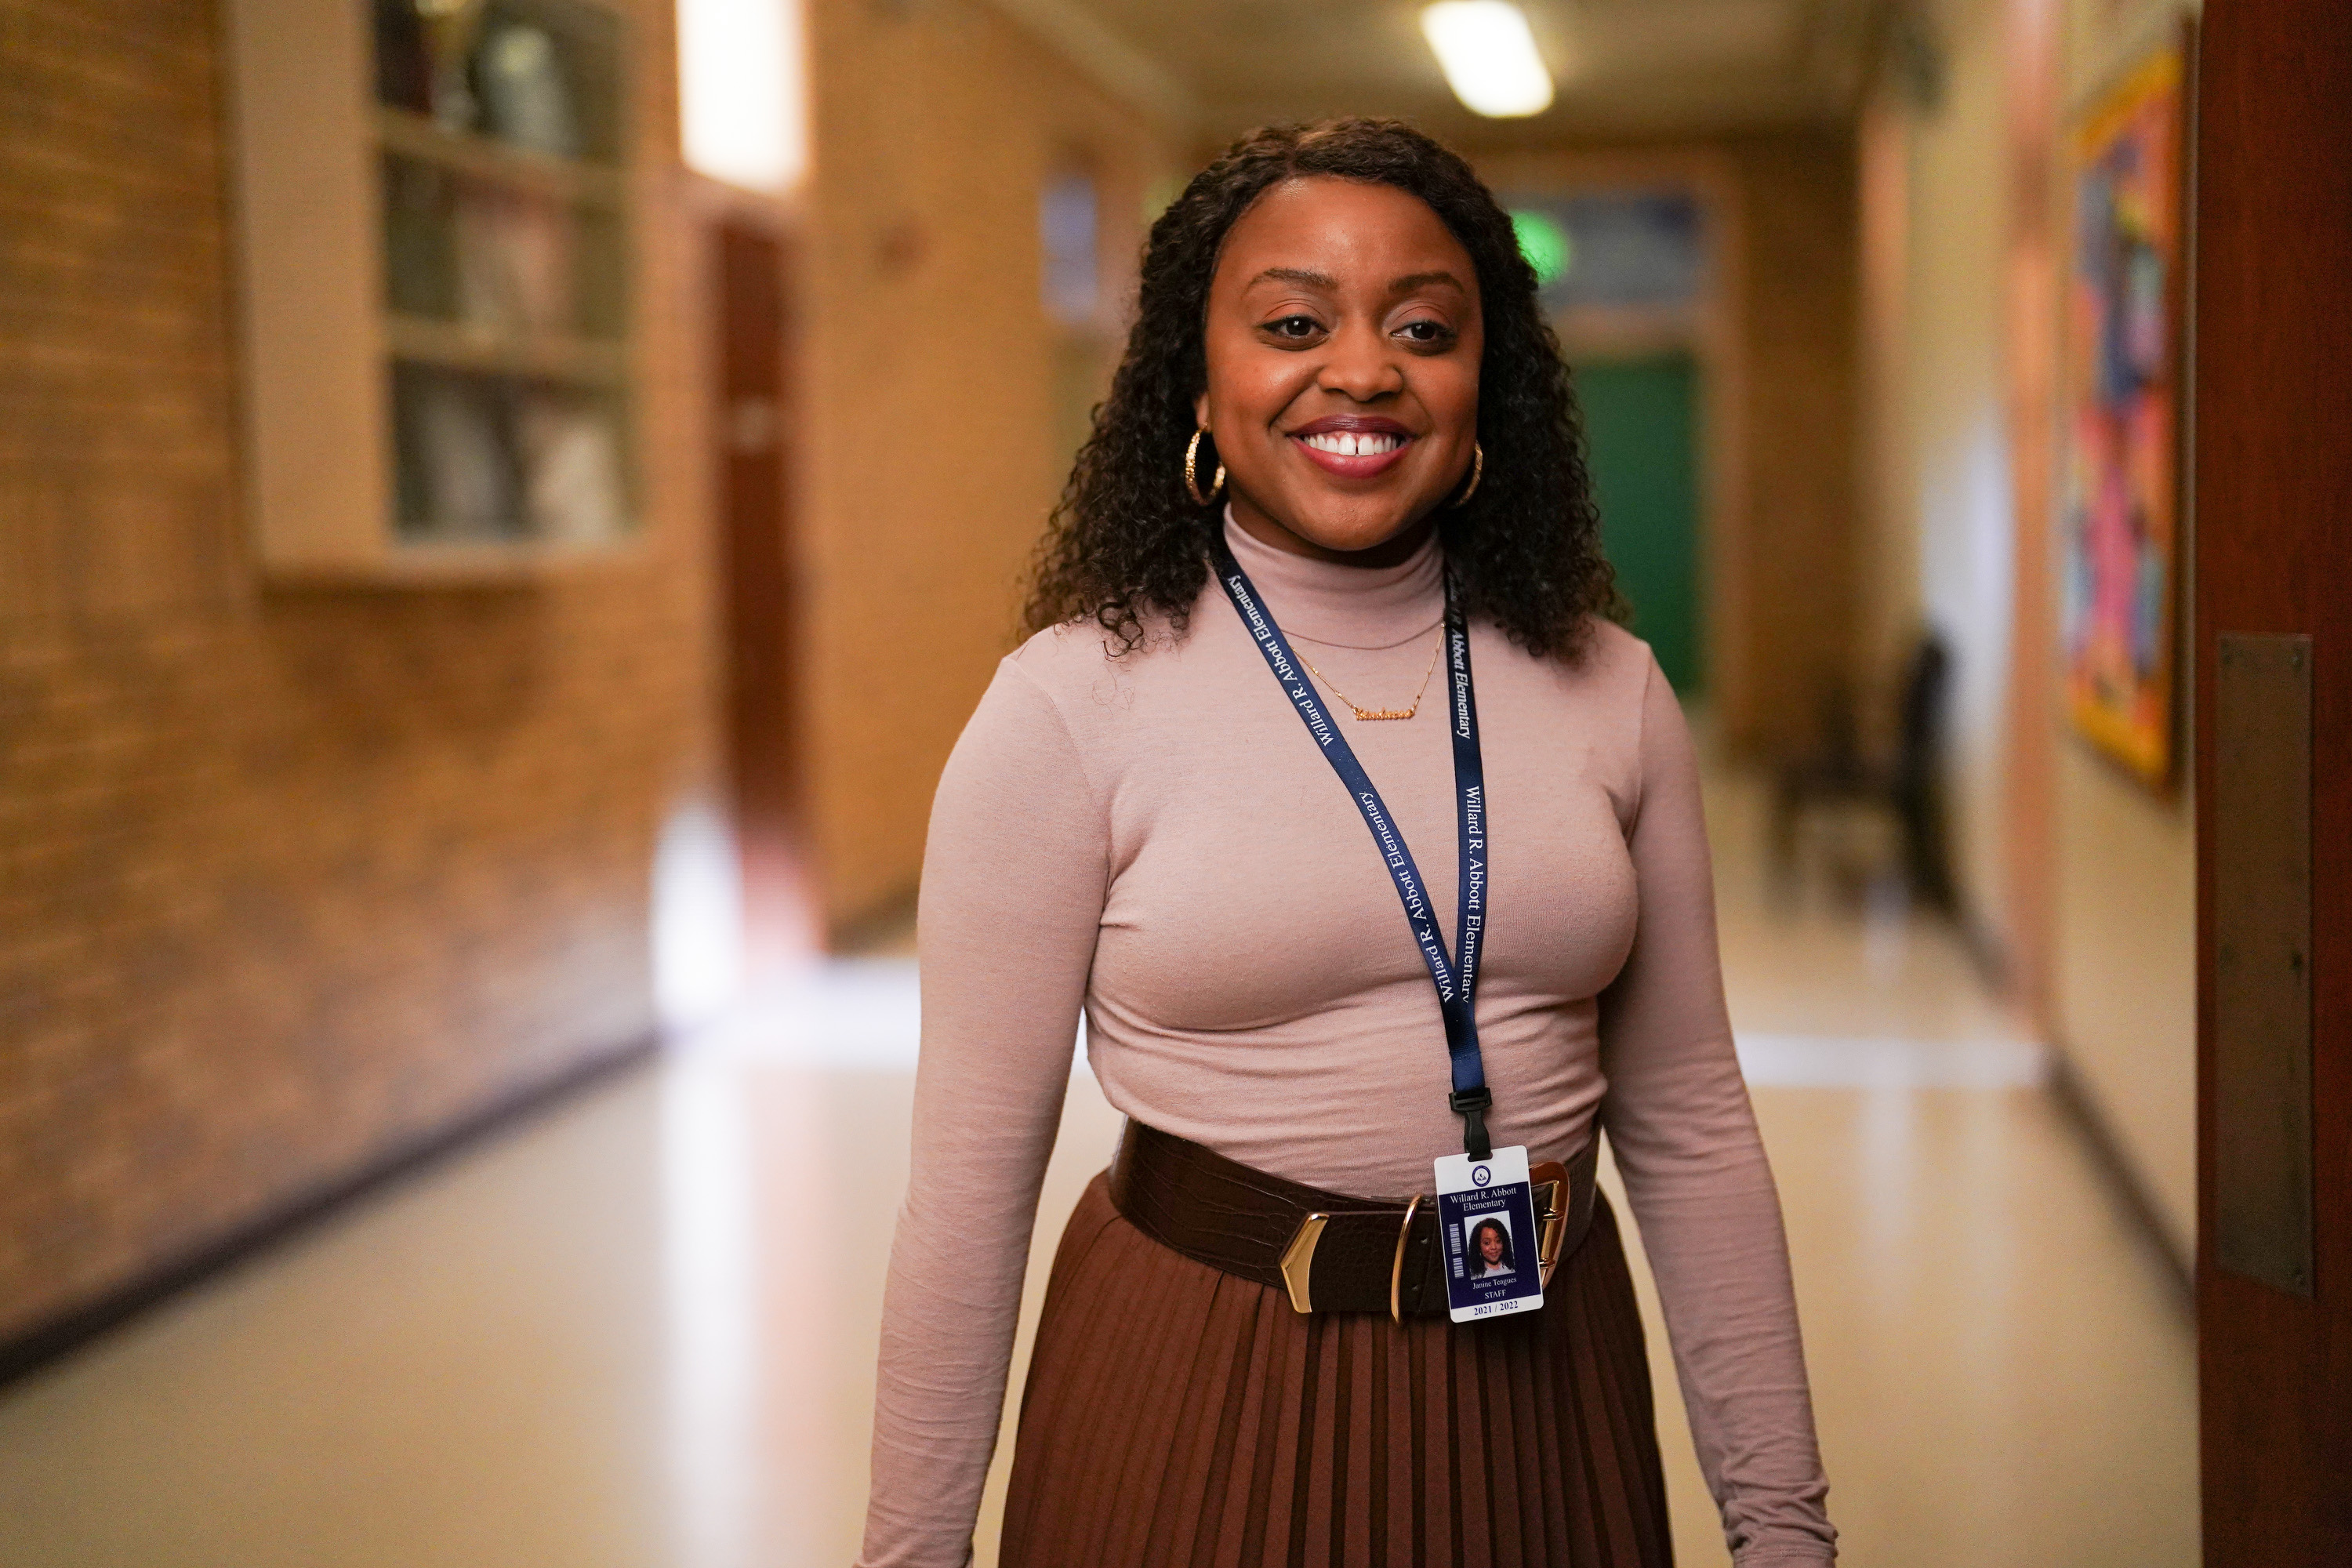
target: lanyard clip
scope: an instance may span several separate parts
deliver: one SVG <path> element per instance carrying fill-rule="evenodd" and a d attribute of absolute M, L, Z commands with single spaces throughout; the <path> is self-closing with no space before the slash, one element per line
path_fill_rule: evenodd
<path fill-rule="evenodd" d="M 1484 1115 L 1493 1105 L 1492 1090 L 1482 1085 L 1475 1089 L 1453 1092 L 1450 1096 L 1451 1108 L 1465 1119 L 1465 1152 L 1475 1161 L 1486 1161 L 1492 1158 L 1492 1144 L 1484 1121 Z"/>

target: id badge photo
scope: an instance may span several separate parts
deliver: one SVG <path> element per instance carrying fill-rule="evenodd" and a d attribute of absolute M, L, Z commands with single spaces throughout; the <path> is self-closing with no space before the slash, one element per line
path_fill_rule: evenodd
<path fill-rule="evenodd" d="M 1459 1324 L 1541 1309 L 1544 1300 L 1538 1236 L 1525 1146 L 1493 1149 L 1490 1159 L 1475 1160 L 1466 1154 L 1441 1157 L 1434 1162 L 1436 1200 L 1448 1289 L 1450 1320 Z"/>

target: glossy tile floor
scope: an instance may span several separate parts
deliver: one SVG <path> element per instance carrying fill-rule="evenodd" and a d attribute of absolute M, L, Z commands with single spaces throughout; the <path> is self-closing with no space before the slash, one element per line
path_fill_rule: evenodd
<path fill-rule="evenodd" d="M 0 1396 L 0 1563 L 11 1568 L 844 1568 L 858 1540 L 876 1324 L 888 1230 L 904 1180 L 916 1010 L 910 962 L 885 957 L 827 966 L 669 1060 L 604 1086 L 355 1207 Z M 1959 951 L 1930 925 L 1814 904 L 1776 910 L 1761 898 L 1755 791 L 1733 779 L 1712 787 L 1735 1022 L 1787 1205 L 1826 1458 L 1847 1563 L 1914 1568 L 2160 1568 L 2196 1561 L 2193 1343 L 2187 1320 L 2039 1088 L 2040 1056 L 1979 990 Z M 1031 1316 L 1058 1223 L 1116 1137 L 1117 1120 L 1082 1068 L 1074 1081 L 1031 1271 Z M 1723 1563 L 1721 1539 L 1692 1462 L 1655 1312 L 1652 1331 L 1681 1563 Z"/>

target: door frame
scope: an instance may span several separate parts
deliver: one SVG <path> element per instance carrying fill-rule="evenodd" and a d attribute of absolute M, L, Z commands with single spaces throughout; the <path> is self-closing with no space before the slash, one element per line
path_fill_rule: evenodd
<path fill-rule="evenodd" d="M 1566 316 L 1552 321 L 1571 366 L 1587 358 L 1627 358 L 1681 352 L 1692 355 L 1700 384 L 1696 401 L 1698 548 L 1698 658 L 1707 708 L 1720 715 L 1744 713 L 1751 705 L 1746 659 L 1736 656 L 1749 645 L 1752 539 L 1746 423 L 1748 368 L 1740 305 L 1747 296 L 1746 219 L 1739 179 L 1729 157 L 1717 150 L 1695 148 L 1491 155 L 1478 160 L 1480 175 L 1499 191 L 1635 191 L 1674 188 L 1690 191 L 1698 205 L 1707 260 L 1697 299 L 1689 310 L 1654 312 L 1607 311 Z"/>

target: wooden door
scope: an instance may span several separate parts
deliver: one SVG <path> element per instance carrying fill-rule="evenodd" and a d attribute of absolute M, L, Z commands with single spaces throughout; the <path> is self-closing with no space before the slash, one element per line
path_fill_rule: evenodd
<path fill-rule="evenodd" d="M 747 973 L 753 979 L 788 961 L 804 945 L 806 922 L 796 819 L 798 777 L 794 586 L 793 568 L 786 363 L 790 342 L 786 246 L 777 236 L 730 220 L 715 228 L 719 496 L 731 783 L 742 865 Z"/>
<path fill-rule="evenodd" d="M 2200 1322 L 2205 1562 L 2212 1568 L 2289 1568 L 2352 1563 L 2352 11 L 2339 0 L 2208 0 L 2199 84 L 2195 397 L 2197 804 L 2200 865 Z"/>

